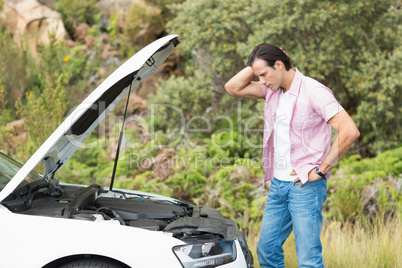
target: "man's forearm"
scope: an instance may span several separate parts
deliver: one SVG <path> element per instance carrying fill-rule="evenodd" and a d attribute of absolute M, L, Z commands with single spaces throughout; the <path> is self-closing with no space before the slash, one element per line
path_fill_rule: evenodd
<path fill-rule="evenodd" d="M 250 84 L 250 82 L 254 79 L 255 75 L 250 66 L 247 66 L 242 70 L 230 79 L 225 85 L 225 90 L 231 95 L 235 95 L 236 91 L 240 91 Z"/>
<path fill-rule="evenodd" d="M 356 140 L 359 136 L 359 132 L 357 131 L 352 132 L 354 133 L 343 134 L 345 133 L 338 133 L 338 134 L 331 148 L 329 153 L 325 158 L 320 166 L 321 171 L 325 174 L 329 172 L 346 154 L 351 146 Z"/>

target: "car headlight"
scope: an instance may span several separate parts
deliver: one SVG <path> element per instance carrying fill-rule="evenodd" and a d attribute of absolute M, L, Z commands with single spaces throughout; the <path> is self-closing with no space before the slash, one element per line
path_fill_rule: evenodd
<path fill-rule="evenodd" d="M 180 261 L 184 268 L 191 268 L 206 267 L 210 268 L 225 264 L 232 262 L 236 259 L 236 246 L 234 241 L 222 241 L 218 242 L 209 242 L 194 244 L 190 244 L 179 246 L 174 247 L 173 250 L 175 254 Z"/>

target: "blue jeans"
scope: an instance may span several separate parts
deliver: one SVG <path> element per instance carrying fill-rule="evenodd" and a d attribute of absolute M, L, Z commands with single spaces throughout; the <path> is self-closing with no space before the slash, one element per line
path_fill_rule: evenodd
<path fill-rule="evenodd" d="M 295 238 L 298 267 L 324 267 L 322 257 L 322 247 L 320 239 L 320 235 L 322 226 L 322 214 L 323 204 L 327 197 L 327 184 L 325 178 L 312 182 L 308 182 L 301 187 L 299 182 L 295 183 L 291 182 L 281 181 L 274 178 L 271 182 L 271 187 L 266 201 L 260 236 L 257 248 L 257 254 L 261 267 L 285 267 L 284 262 L 283 244 L 293 230 Z"/>

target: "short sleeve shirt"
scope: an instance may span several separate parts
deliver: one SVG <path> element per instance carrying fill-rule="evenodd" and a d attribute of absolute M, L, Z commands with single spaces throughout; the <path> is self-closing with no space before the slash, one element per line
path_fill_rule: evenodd
<path fill-rule="evenodd" d="M 306 183 L 308 179 L 308 174 L 312 169 L 321 164 L 324 159 L 328 154 L 331 146 L 331 128 L 327 121 L 344 109 L 338 102 L 330 89 L 312 78 L 305 76 L 295 68 L 296 73 L 288 93 L 291 99 L 292 110 L 289 129 L 289 135 L 291 144 L 290 155 L 291 164 L 302 182 Z M 265 174 L 265 181 L 273 179 L 274 171 L 274 152 L 273 135 L 275 120 L 275 114 L 278 104 L 281 91 L 277 90 L 273 91 L 261 83 L 261 87 L 265 97 L 264 120 L 263 151 L 262 161 Z M 331 172 L 327 172 L 326 178 L 329 178 Z"/>

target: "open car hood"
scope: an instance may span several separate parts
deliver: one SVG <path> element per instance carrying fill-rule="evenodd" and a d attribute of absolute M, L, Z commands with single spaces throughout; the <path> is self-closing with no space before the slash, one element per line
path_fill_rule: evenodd
<path fill-rule="evenodd" d="M 106 115 L 114 106 L 117 102 L 127 95 L 131 83 L 133 88 L 147 77 L 155 73 L 171 52 L 179 43 L 178 35 L 169 35 L 155 41 L 142 49 L 129 59 L 116 70 L 89 95 L 64 121 L 51 135 L 22 167 L 0 193 L 0 202 L 11 193 L 38 164 L 42 160 L 45 164 L 45 171 L 43 176 L 48 178 L 62 166 L 74 153 L 82 143 L 99 124 Z"/>

